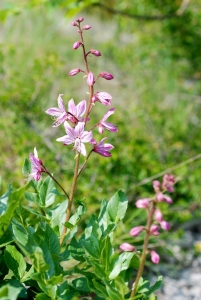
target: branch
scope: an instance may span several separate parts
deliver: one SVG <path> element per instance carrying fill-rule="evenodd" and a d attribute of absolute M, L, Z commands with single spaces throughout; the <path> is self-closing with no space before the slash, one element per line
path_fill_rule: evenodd
<path fill-rule="evenodd" d="M 187 7 L 190 2 L 190 0 L 183 0 L 178 10 L 177 9 L 174 13 L 170 13 L 165 15 L 157 15 L 153 16 L 145 15 L 140 15 L 134 14 L 124 11 L 117 10 L 106 6 L 104 4 L 98 3 L 94 3 L 93 6 L 96 6 L 110 13 L 115 14 L 121 15 L 126 17 L 133 18 L 140 20 L 150 21 L 159 20 L 163 20 L 177 17 L 177 18 L 182 16 L 187 8 Z"/>

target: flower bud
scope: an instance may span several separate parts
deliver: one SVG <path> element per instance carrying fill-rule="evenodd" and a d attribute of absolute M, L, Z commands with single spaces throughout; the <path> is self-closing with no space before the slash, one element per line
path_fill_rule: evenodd
<path fill-rule="evenodd" d="M 175 180 L 174 175 L 171 175 L 165 174 L 163 178 L 162 187 L 169 192 L 174 192 L 174 188 Z"/>
<path fill-rule="evenodd" d="M 153 186 L 155 192 L 159 192 L 160 191 L 160 187 L 161 185 L 159 181 L 157 180 L 155 180 L 152 182 Z"/>
<path fill-rule="evenodd" d="M 132 245 L 131 244 L 124 242 L 126 243 L 121 244 L 119 248 L 123 251 L 131 252 L 136 251 L 136 248 Z"/>
<path fill-rule="evenodd" d="M 144 226 L 137 226 L 133 228 L 130 230 L 130 235 L 133 236 L 137 236 L 144 230 Z"/>
<path fill-rule="evenodd" d="M 167 195 L 163 195 L 163 201 L 169 204 L 172 204 L 173 203 L 172 199 L 168 196 Z"/>
<path fill-rule="evenodd" d="M 163 220 L 163 216 L 160 210 L 159 209 L 155 209 L 154 215 L 156 220 L 156 221 L 161 222 Z"/>
<path fill-rule="evenodd" d="M 70 76 L 74 76 L 78 74 L 80 71 L 80 69 L 78 68 L 71 70 L 69 73 Z"/>
<path fill-rule="evenodd" d="M 82 22 L 84 21 L 84 18 L 82 17 L 80 17 L 77 21 L 81 23 Z"/>
<path fill-rule="evenodd" d="M 77 24 L 74 20 L 74 22 L 71 22 L 72 27 L 73 26 L 77 26 Z"/>
<path fill-rule="evenodd" d="M 160 257 L 156 251 L 152 250 L 153 251 L 150 251 L 151 260 L 154 264 L 158 264 L 160 260 Z"/>
<path fill-rule="evenodd" d="M 92 86 L 94 83 L 94 76 L 92 72 L 89 72 L 87 76 L 87 82 L 89 86 Z"/>
<path fill-rule="evenodd" d="M 160 192 L 156 194 L 156 199 L 158 202 L 162 202 L 164 200 L 164 196 L 162 192 Z"/>
<path fill-rule="evenodd" d="M 159 234 L 158 229 L 160 228 L 156 225 L 151 225 L 150 230 L 150 234 L 156 236 L 160 235 Z"/>
<path fill-rule="evenodd" d="M 74 43 L 73 46 L 74 51 L 75 50 L 79 48 L 80 46 L 81 44 L 82 46 L 82 42 L 78 41 Z"/>
<path fill-rule="evenodd" d="M 146 199 L 141 199 L 137 200 L 135 204 L 137 208 L 145 208 L 145 209 L 149 207 L 150 201 L 150 199 L 148 198 L 144 198 Z"/>
<path fill-rule="evenodd" d="M 101 77 L 107 80 L 112 80 L 114 78 L 112 74 L 106 72 L 102 72 L 98 75 Z"/>
<path fill-rule="evenodd" d="M 96 57 L 101 56 L 101 53 L 97 50 L 93 49 L 92 48 L 89 52 L 95 56 L 98 56 Z"/>
<path fill-rule="evenodd" d="M 164 220 L 160 222 L 160 225 L 163 230 L 170 230 L 171 226 L 170 228 L 170 223 Z"/>
<path fill-rule="evenodd" d="M 85 25 L 84 27 L 83 25 L 83 30 L 87 30 L 91 29 L 91 26 L 89 25 Z"/>

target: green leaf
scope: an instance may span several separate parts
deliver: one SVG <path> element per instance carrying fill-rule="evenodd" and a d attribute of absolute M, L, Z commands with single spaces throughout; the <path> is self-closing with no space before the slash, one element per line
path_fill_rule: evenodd
<path fill-rule="evenodd" d="M 164 276 L 159 276 L 155 284 L 154 285 L 150 287 L 149 291 L 149 295 L 153 293 L 157 290 L 161 288 L 163 277 Z"/>
<path fill-rule="evenodd" d="M 75 260 L 80 261 L 85 261 L 84 255 L 85 255 L 84 249 L 83 248 L 80 242 L 78 241 L 74 238 L 73 237 L 68 247 L 68 249 L 70 253 L 70 254 Z"/>
<path fill-rule="evenodd" d="M 15 247 L 15 246 L 8 245 L 5 250 L 4 254 L 5 262 L 8 268 L 11 269 L 17 279 L 20 280 L 23 276 L 26 270 L 26 263 L 24 259 L 24 258 L 20 252 L 19 253 Z"/>
<path fill-rule="evenodd" d="M 46 178 L 40 187 L 39 191 L 39 195 L 41 200 L 41 202 L 44 207 L 48 207 L 54 203 L 56 196 L 54 192 L 51 191 L 55 188 L 53 179 L 50 177 L 46 177 Z"/>
<path fill-rule="evenodd" d="M 127 197 L 123 191 L 119 190 L 110 200 L 108 204 L 107 209 L 108 214 L 111 221 L 117 223 L 121 220 L 122 220 L 125 215 L 127 209 L 128 203 Z"/>
<path fill-rule="evenodd" d="M 25 159 L 24 164 L 22 168 L 22 174 L 25 176 L 27 176 L 31 174 L 31 164 L 29 160 L 27 159 Z"/>
<path fill-rule="evenodd" d="M 47 295 L 43 293 L 39 293 L 38 295 L 37 293 L 35 300 L 50 300 L 51 298 L 47 296 Z"/>
<path fill-rule="evenodd" d="M 106 287 L 108 295 L 109 295 L 109 299 L 112 300 L 124 300 L 124 296 L 120 296 L 122 295 L 118 292 L 120 291 L 118 291 L 112 287 L 108 285 Z"/>
<path fill-rule="evenodd" d="M 18 227 L 14 224 L 12 224 L 13 233 L 17 241 L 23 245 L 26 245 L 28 240 L 28 235 L 24 228 L 22 226 L 18 226 Z"/>
<path fill-rule="evenodd" d="M 88 293 L 90 292 L 87 282 L 87 279 L 83 277 L 82 278 L 78 278 L 72 281 L 72 284 L 75 289 L 81 291 Z"/>
<path fill-rule="evenodd" d="M 135 254 L 132 252 L 122 252 L 117 258 L 116 255 L 112 256 L 111 259 L 110 265 L 111 271 L 109 277 L 109 279 L 113 279 L 118 276 L 121 271 L 124 270 L 128 269 L 130 265 L 130 263 L 132 259 Z"/>
<path fill-rule="evenodd" d="M 66 211 L 68 203 L 68 200 L 66 200 L 61 203 L 60 203 L 55 207 L 48 210 L 48 215 L 51 221 L 51 227 L 53 228 L 57 226 L 59 227 L 59 231 L 61 235 L 64 227 L 66 213 Z"/>
<path fill-rule="evenodd" d="M 108 299 L 108 294 L 105 286 L 99 282 L 95 279 L 92 279 L 92 282 L 95 288 L 98 292 L 96 292 L 98 296 L 103 297 L 105 298 L 103 299 Z"/>
<path fill-rule="evenodd" d="M 23 288 L 21 287 L 17 287 L 17 288 L 10 285 L 5 285 L 0 288 L 0 299 L 3 300 L 15 300 L 19 297 L 18 296 Z"/>
<path fill-rule="evenodd" d="M 59 240 L 53 229 L 47 224 L 46 223 L 46 228 L 44 233 L 45 241 L 46 244 L 50 252 L 51 253 L 57 255 L 59 255 L 60 251 L 60 245 Z"/>
<path fill-rule="evenodd" d="M 38 195 L 37 193 L 27 192 L 25 192 L 25 197 L 28 201 L 33 202 L 39 205 L 40 206 L 42 206 L 42 204 L 41 200 Z"/>
<path fill-rule="evenodd" d="M 23 187 L 16 190 L 15 191 L 9 190 L 7 196 L 7 206 L 6 210 L 4 214 L 0 216 L 0 237 L 5 233 L 9 225 L 14 214 L 16 208 L 19 204 L 19 202 L 23 196 L 25 191 L 29 186 L 29 183 Z M 2 196 L 1 198 L 0 200 L 2 200 Z"/>
<path fill-rule="evenodd" d="M 31 256 L 32 260 L 33 260 L 33 264 L 35 268 L 38 273 L 48 271 L 50 267 L 46 262 L 44 258 L 43 252 L 41 248 L 40 247 L 36 247 L 34 252 Z"/>

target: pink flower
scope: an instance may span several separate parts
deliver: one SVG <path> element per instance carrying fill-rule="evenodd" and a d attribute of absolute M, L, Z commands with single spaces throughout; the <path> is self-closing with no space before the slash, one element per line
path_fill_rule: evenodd
<path fill-rule="evenodd" d="M 34 149 L 34 156 L 31 152 L 29 159 L 30 157 L 31 167 L 31 173 L 32 174 L 28 175 L 36 181 L 38 181 L 40 179 L 41 175 L 41 173 L 45 171 L 44 167 L 43 166 L 42 162 L 38 157 L 38 155 L 36 147 Z"/>
<path fill-rule="evenodd" d="M 137 236 L 145 229 L 144 226 L 137 226 L 133 228 L 130 230 L 130 235 L 133 236 Z"/>
<path fill-rule="evenodd" d="M 154 180 L 152 184 L 153 184 L 153 187 L 155 192 L 159 192 L 160 190 L 161 185 L 159 181 L 158 180 Z"/>
<path fill-rule="evenodd" d="M 95 81 L 94 76 L 92 72 L 89 72 L 87 76 L 87 83 L 89 86 L 93 86 L 94 82 Z"/>
<path fill-rule="evenodd" d="M 155 209 L 154 215 L 157 222 L 161 222 L 163 220 L 163 216 L 160 210 L 159 209 Z"/>
<path fill-rule="evenodd" d="M 160 228 L 156 225 L 151 225 L 150 230 L 150 235 L 158 236 L 159 234 L 158 229 Z"/>
<path fill-rule="evenodd" d="M 81 70 L 78 68 L 71 70 L 69 73 L 70 76 L 74 76 L 78 74 Z"/>
<path fill-rule="evenodd" d="M 93 49 L 92 49 L 88 52 L 92 54 L 94 54 L 92 55 L 99 57 L 97 56 L 101 56 L 101 55 L 100 51 Z"/>
<path fill-rule="evenodd" d="M 87 30 L 91 29 L 91 26 L 89 25 L 84 25 L 83 28 L 83 30 Z"/>
<path fill-rule="evenodd" d="M 111 123 L 107 122 L 105 122 L 109 116 L 113 114 L 115 109 L 116 108 L 111 108 L 104 116 L 99 122 L 97 125 L 99 133 L 102 134 L 104 132 L 104 128 L 108 130 L 109 131 L 113 132 L 117 132 L 118 130 L 116 126 Z"/>
<path fill-rule="evenodd" d="M 77 26 L 77 24 L 74 20 L 73 22 L 71 22 L 72 27 L 73 26 Z"/>
<path fill-rule="evenodd" d="M 124 242 L 126 243 L 122 243 L 119 248 L 123 251 L 131 252 L 136 251 L 136 248 L 132 245 L 128 243 Z"/>
<path fill-rule="evenodd" d="M 109 93 L 105 92 L 96 92 L 98 93 L 94 94 L 92 101 L 95 103 L 97 101 L 98 101 L 104 105 L 107 106 L 111 105 L 111 101 L 112 97 Z"/>
<path fill-rule="evenodd" d="M 113 149 L 114 147 L 113 145 L 105 143 L 104 145 L 104 142 L 106 138 L 104 138 L 98 143 L 93 139 L 89 142 L 94 145 L 93 149 L 91 150 L 101 155 L 102 156 L 106 157 L 110 157 L 111 155 L 111 153 L 109 151 Z"/>
<path fill-rule="evenodd" d="M 64 136 L 57 139 L 58 142 L 62 142 L 65 145 L 69 145 L 74 143 L 74 145 L 73 149 L 76 150 L 77 153 L 80 153 L 84 156 L 86 156 L 86 149 L 84 143 L 90 142 L 92 138 L 92 132 L 84 131 L 85 122 L 79 122 L 73 129 L 66 121 L 64 124 L 65 130 L 67 135 Z"/>
<path fill-rule="evenodd" d="M 79 121 L 83 121 L 83 118 L 81 118 L 84 114 L 86 110 L 86 102 L 87 101 L 83 100 L 76 106 L 73 99 L 71 99 L 68 104 L 68 120 L 72 122 L 73 124 L 77 124 Z"/>
<path fill-rule="evenodd" d="M 78 41 L 74 43 L 73 46 L 74 51 L 75 50 L 79 48 L 80 46 L 81 44 L 82 46 L 82 42 Z"/>
<path fill-rule="evenodd" d="M 151 257 L 151 261 L 155 264 L 158 264 L 160 260 L 160 257 L 156 251 L 152 250 L 150 252 Z"/>
<path fill-rule="evenodd" d="M 112 80 L 114 78 L 112 74 L 105 72 L 101 72 L 99 75 L 99 77 L 101 77 L 107 80 Z"/>
<path fill-rule="evenodd" d="M 164 196 L 162 192 L 158 192 L 156 195 L 156 199 L 158 202 L 162 202 L 164 198 Z"/>
<path fill-rule="evenodd" d="M 80 18 L 76 20 L 76 21 L 81 23 L 82 21 L 83 23 L 84 19 L 85 18 L 81 17 Z"/>
<path fill-rule="evenodd" d="M 135 204 L 137 208 L 145 208 L 145 209 L 149 207 L 150 201 L 150 199 L 148 198 L 144 198 L 146 199 L 141 199 L 137 200 Z"/>
<path fill-rule="evenodd" d="M 65 108 L 63 101 L 61 97 L 64 95 L 60 94 L 58 97 L 58 108 L 54 107 L 52 108 L 48 108 L 50 109 L 46 110 L 46 113 L 54 117 L 56 117 L 56 121 L 53 123 L 53 127 L 56 127 L 63 123 L 68 117 L 68 113 Z"/>
<path fill-rule="evenodd" d="M 164 220 L 163 219 L 160 223 L 161 228 L 164 230 L 170 230 L 171 226 L 170 228 L 170 223 Z"/>
<path fill-rule="evenodd" d="M 163 195 L 163 201 L 169 204 L 172 204 L 173 203 L 172 199 L 168 196 L 167 195 Z"/>
<path fill-rule="evenodd" d="M 165 174 L 163 178 L 162 187 L 169 192 L 174 192 L 174 188 L 175 180 L 174 175 L 171 175 Z"/>

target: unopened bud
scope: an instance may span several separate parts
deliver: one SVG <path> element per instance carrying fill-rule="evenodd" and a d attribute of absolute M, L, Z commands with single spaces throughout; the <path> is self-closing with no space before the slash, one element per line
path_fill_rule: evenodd
<path fill-rule="evenodd" d="M 163 195 L 163 201 L 169 204 L 172 204 L 173 203 L 172 199 L 168 196 L 167 195 Z"/>
<path fill-rule="evenodd" d="M 145 209 L 149 207 L 150 201 L 150 199 L 148 198 L 144 198 L 146 199 L 141 199 L 137 200 L 135 204 L 137 208 L 145 208 Z"/>
<path fill-rule="evenodd" d="M 155 209 L 154 215 L 157 222 L 161 222 L 163 220 L 163 216 L 160 210 L 159 209 Z"/>
<path fill-rule="evenodd" d="M 92 72 L 89 72 L 87 76 L 87 82 L 89 86 L 92 86 L 94 83 L 94 76 Z"/>
<path fill-rule="evenodd" d="M 74 76 L 78 74 L 80 71 L 80 69 L 78 68 L 71 70 L 69 73 L 70 76 Z"/>
<path fill-rule="evenodd" d="M 84 18 L 82 17 L 80 17 L 77 21 L 81 23 L 82 22 L 84 21 Z"/>
<path fill-rule="evenodd" d="M 155 192 L 159 192 L 160 191 L 160 187 L 161 185 L 159 181 L 158 180 L 154 180 L 152 184 L 153 184 L 153 187 Z"/>
<path fill-rule="evenodd" d="M 170 230 L 171 226 L 170 228 L 170 223 L 164 220 L 160 222 L 160 225 L 163 230 Z"/>
<path fill-rule="evenodd" d="M 84 25 L 83 28 L 83 30 L 87 30 L 91 29 L 91 26 L 89 25 Z"/>
<path fill-rule="evenodd" d="M 106 72 L 102 72 L 98 75 L 101 77 L 107 80 L 112 80 L 114 78 L 112 74 Z"/>
<path fill-rule="evenodd" d="M 159 234 L 158 229 L 160 228 L 156 225 L 152 225 L 150 228 L 150 234 L 156 236 L 160 235 Z"/>
<path fill-rule="evenodd" d="M 160 260 L 160 257 L 156 251 L 152 250 L 153 251 L 150 251 L 151 260 L 154 264 L 158 264 Z"/>
<path fill-rule="evenodd" d="M 93 49 L 92 48 L 89 52 L 95 56 L 98 56 L 96 57 L 100 56 L 101 56 L 101 55 L 100 51 Z"/>
<path fill-rule="evenodd" d="M 144 230 L 144 226 L 137 226 L 133 228 L 130 230 L 130 235 L 133 236 L 137 236 Z"/>
<path fill-rule="evenodd" d="M 164 196 L 162 192 L 160 192 L 156 194 L 156 199 L 158 202 L 162 202 L 164 200 Z"/>
<path fill-rule="evenodd" d="M 77 24 L 74 20 L 74 22 L 71 22 L 72 27 L 73 26 L 77 26 Z"/>
<path fill-rule="evenodd" d="M 74 51 L 75 50 L 79 48 L 80 46 L 81 44 L 82 46 L 82 42 L 78 41 L 74 43 L 73 46 Z"/>
<path fill-rule="evenodd" d="M 131 244 L 124 242 L 126 243 L 121 244 L 119 248 L 123 251 L 131 252 L 136 251 L 136 248 L 132 245 Z"/>

